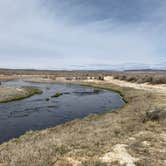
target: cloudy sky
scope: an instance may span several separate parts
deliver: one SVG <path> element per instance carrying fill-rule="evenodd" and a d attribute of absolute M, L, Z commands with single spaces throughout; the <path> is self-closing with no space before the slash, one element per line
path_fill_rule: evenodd
<path fill-rule="evenodd" d="M 139 68 L 157 68 L 166 69 L 166 0 L 0 0 L 0 68 L 23 68 L 46 69 L 116 69 Z"/>

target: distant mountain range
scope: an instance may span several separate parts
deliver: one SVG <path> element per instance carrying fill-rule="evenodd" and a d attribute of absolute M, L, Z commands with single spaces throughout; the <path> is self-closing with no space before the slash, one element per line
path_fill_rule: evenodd
<path fill-rule="evenodd" d="M 123 70 L 126 72 L 166 72 L 166 70 L 154 69 L 137 69 L 139 70 L 135 69 L 136 70 L 132 69 L 134 70 Z"/>
<path fill-rule="evenodd" d="M 19 74 L 28 73 L 26 74 L 35 73 L 41 73 L 39 74 L 48 73 L 53 74 L 55 72 L 59 72 L 57 73 L 62 72 L 109 72 L 107 73 L 112 72 L 123 72 L 121 71 L 128 72 L 166 72 L 166 70 L 164 69 L 148 69 L 144 68 L 140 69 L 131 69 L 123 70 L 119 70 L 111 69 L 113 70 L 103 69 L 94 69 L 90 70 L 86 69 L 74 70 L 58 70 L 54 69 L 50 70 L 45 69 L 41 70 L 33 69 L 8 69 L 0 68 L 0 74 L 15 74 L 15 73 Z"/>

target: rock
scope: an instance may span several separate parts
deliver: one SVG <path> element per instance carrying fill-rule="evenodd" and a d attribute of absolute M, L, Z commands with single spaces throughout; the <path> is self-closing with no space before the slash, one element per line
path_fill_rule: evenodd
<path fill-rule="evenodd" d="M 150 142 L 146 141 L 144 141 L 143 140 L 142 145 L 146 147 L 151 145 Z"/>
<path fill-rule="evenodd" d="M 108 163 L 117 162 L 117 161 L 121 164 L 119 165 L 134 166 L 136 165 L 134 163 L 140 159 L 138 159 L 133 157 L 128 153 L 126 149 L 127 145 L 123 144 L 118 144 L 114 146 L 113 145 L 112 151 L 108 153 L 107 153 L 101 158 L 99 159 L 103 162 Z"/>

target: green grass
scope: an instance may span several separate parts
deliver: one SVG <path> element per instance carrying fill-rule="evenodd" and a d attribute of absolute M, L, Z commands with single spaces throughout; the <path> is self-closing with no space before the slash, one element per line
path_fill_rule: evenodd
<path fill-rule="evenodd" d="M 52 96 L 50 97 L 55 98 L 62 96 L 64 94 L 62 93 L 56 92 L 58 93 L 56 93 Z"/>
<path fill-rule="evenodd" d="M 122 87 L 117 86 L 113 84 L 105 85 L 93 84 L 95 83 L 91 84 L 88 84 L 84 83 L 86 84 L 82 84 L 80 85 L 85 86 L 95 88 L 106 90 L 112 91 L 117 93 L 122 97 L 124 102 L 127 103 L 128 103 L 128 101 L 127 97 L 124 92 Z"/>

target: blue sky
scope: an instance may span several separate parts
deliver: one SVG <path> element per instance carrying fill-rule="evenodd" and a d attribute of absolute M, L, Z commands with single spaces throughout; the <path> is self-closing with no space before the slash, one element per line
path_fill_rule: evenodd
<path fill-rule="evenodd" d="M 79 0 L 4 0 L 6 1 L 0 0 L 0 68 L 24 68 L 47 69 L 117 69 L 140 68 L 157 68 L 166 69 L 166 1 L 164 0 Z"/>

